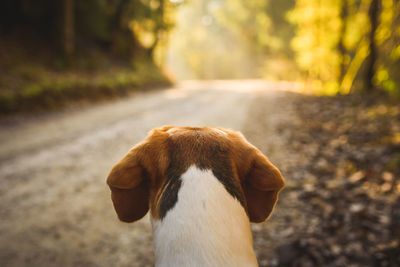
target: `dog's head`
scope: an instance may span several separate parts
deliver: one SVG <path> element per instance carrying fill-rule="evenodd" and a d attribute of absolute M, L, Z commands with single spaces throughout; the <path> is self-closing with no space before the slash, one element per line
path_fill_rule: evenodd
<path fill-rule="evenodd" d="M 243 136 L 239 133 L 219 128 L 179 127 L 166 126 L 159 129 L 153 129 L 145 140 L 131 149 L 125 157 L 113 167 L 106 181 L 111 188 L 113 204 L 121 221 L 132 222 L 141 219 L 150 209 L 153 220 L 162 219 L 175 204 L 180 185 L 180 177 L 190 166 L 194 165 L 201 169 L 209 169 L 224 186 L 229 193 L 240 202 L 246 211 L 251 222 L 262 222 L 270 215 L 276 203 L 279 192 L 284 185 L 283 177 L 277 168 L 257 149 L 245 140 Z"/>

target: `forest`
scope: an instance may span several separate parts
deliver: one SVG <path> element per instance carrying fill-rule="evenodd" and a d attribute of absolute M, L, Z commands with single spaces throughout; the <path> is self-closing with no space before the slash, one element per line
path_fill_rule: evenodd
<path fill-rule="evenodd" d="M 179 53 L 185 54 L 186 60 L 184 67 L 194 71 L 194 78 L 260 77 L 278 80 L 290 80 L 297 79 L 307 81 L 309 89 L 320 94 L 347 94 L 358 91 L 370 91 L 381 90 L 397 96 L 399 92 L 399 33 L 400 7 L 398 1 L 357 1 L 348 0 L 310 1 L 281 1 L 277 4 L 271 1 L 247 1 L 235 0 L 227 2 L 211 0 L 188 4 L 184 12 L 188 13 L 185 17 L 179 18 L 182 22 L 178 25 L 179 37 L 171 39 L 175 57 Z"/>
<path fill-rule="evenodd" d="M 1 65 L 0 84 L 1 89 L 0 104 L 2 112 L 8 112 L 57 107 L 66 100 L 97 99 L 109 96 L 126 94 L 129 88 L 144 86 L 152 87 L 170 84 L 170 80 L 163 74 L 153 59 L 157 47 L 161 44 L 172 24 L 166 13 L 175 6 L 167 1 L 50 1 L 18 1 L 8 0 L 2 2 L 0 10 Z"/>
<path fill-rule="evenodd" d="M 0 100 L 2 113 L 41 107 L 55 107 L 67 99 L 88 99 L 125 94 L 127 89 L 146 84 L 155 86 L 169 84 L 175 79 L 220 79 L 263 78 L 273 80 L 292 80 L 304 82 L 305 89 L 318 94 L 350 94 L 356 92 L 385 92 L 395 97 L 399 95 L 400 27 L 400 3 L 394 0 L 353 0 L 305 1 L 283 0 L 277 4 L 270 1 L 215 0 L 193 1 L 173 0 L 124 0 L 78 1 L 70 0 L 56 1 L 42 0 L 33 2 L 25 0 L 7 0 L 2 2 L 0 23 L 1 49 Z"/>

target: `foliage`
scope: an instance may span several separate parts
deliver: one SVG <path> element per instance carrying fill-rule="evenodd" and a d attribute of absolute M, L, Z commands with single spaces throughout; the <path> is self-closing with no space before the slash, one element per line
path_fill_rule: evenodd
<path fill-rule="evenodd" d="M 26 61 L 42 62 L 41 67 L 47 71 L 60 71 L 104 69 L 109 63 L 119 68 L 131 68 L 141 62 L 156 63 L 161 67 L 165 61 L 179 78 L 263 78 L 285 80 L 293 80 L 306 77 L 313 91 L 322 94 L 347 94 L 357 91 L 374 91 L 381 90 L 400 96 L 400 12 L 400 2 L 396 0 L 282 0 L 278 2 L 269 0 L 226 0 L 88 0 L 84 1 L 70 0 L 55 1 L 43 0 L 32 2 L 24 0 L 4 0 L 0 5 L 0 34 L 3 44 L 16 42 L 25 49 L 23 56 L 16 56 L 10 60 L 8 54 L 15 55 L 19 53 L 8 53 L 12 46 L 5 48 L 0 44 L 0 67 L 5 70 L 0 75 L 0 86 L 7 86 L 7 76 L 18 74 L 14 66 Z M 19 86 L 18 95 L 25 82 L 21 75 L 21 81 L 13 83 Z M 1 94 L 9 97 L 12 88 Z"/>
<path fill-rule="evenodd" d="M 56 54 L 63 51 L 66 42 L 72 42 L 74 53 L 84 53 L 93 47 L 98 47 L 126 58 L 127 53 L 138 54 L 145 52 L 151 53 L 157 43 L 173 25 L 173 17 L 168 14 L 174 11 L 176 5 L 166 0 L 92 0 L 82 1 L 70 0 L 56 1 L 44 0 L 38 1 L 33 4 L 23 0 L 5 0 L 0 6 L 0 32 L 4 38 L 19 33 L 18 39 L 22 40 L 24 35 L 35 32 L 34 40 L 45 39 L 47 46 Z"/>
<path fill-rule="evenodd" d="M 294 2 L 293 0 L 280 1 L 280 5 L 274 5 L 272 1 L 259 0 L 251 1 L 234 0 L 230 1 L 214 0 L 206 0 L 202 1 L 190 1 L 178 11 L 177 28 L 171 33 L 168 65 L 181 77 L 186 78 L 242 78 L 272 76 L 276 76 L 277 64 L 291 67 L 290 53 L 291 49 L 288 44 L 292 34 L 292 27 L 284 18 L 285 12 L 291 8 Z"/>
<path fill-rule="evenodd" d="M 0 112 L 4 113 L 57 106 L 73 99 L 85 99 L 124 94 L 133 88 L 171 83 L 154 63 L 155 48 L 163 42 L 167 33 L 173 25 L 173 14 L 176 5 L 166 0 L 88 0 L 84 1 L 68 0 L 57 1 L 41 0 L 34 3 L 23 0 L 5 0 L 0 5 L 0 70 Z"/>
<path fill-rule="evenodd" d="M 400 42 L 399 22 L 400 18 L 400 2 L 393 0 L 333 0 L 323 1 L 315 0 L 311 1 L 297 0 L 295 8 L 287 15 L 291 22 L 297 25 L 296 34 L 292 41 L 293 48 L 296 52 L 296 61 L 298 65 L 307 75 L 310 79 L 323 82 L 324 86 L 320 87 L 321 83 L 317 83 L 321 93 L 341 93 L 346 94 L 358 90 L 371 90 L 368 80 L 372 80 L 372 87 L 380 88 L 394 94 L 400 94 L 400 82 L 398 74 L 400 70 L 400 58 L 398 54 Z M 370 27 L 374 21 L 373 12 L 377 13 L 377 29 Z M 371 54 L 372 47 L 377 47 L 377 57 Z M 373 73 L 369 75 L 368 68 L 371 64 Z"/>

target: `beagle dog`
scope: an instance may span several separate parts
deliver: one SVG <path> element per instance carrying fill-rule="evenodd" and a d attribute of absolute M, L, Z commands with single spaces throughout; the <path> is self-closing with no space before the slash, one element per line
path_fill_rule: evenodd
<path fill-rule="evenodd" d="M 280 172 L 261 152 L 248 142 L 240 133 L 220 128 L 202 127 L 180 127 L 167 126 L 151 131 L 145 140 L 131 149 L 126 156 L 113 167 L 107 179 L 107 183 L 111 190 L 111 196 L 118 218 L 125 222 L 133 222 L 139 220 L 150 210 L 155 250 L 155 266 L 257 266 L 257 260 L 254 251 L 250 222 L 261 222 L 267 219 L 276 204 L 279 191 L 284 187 L 284 180 Z"/>

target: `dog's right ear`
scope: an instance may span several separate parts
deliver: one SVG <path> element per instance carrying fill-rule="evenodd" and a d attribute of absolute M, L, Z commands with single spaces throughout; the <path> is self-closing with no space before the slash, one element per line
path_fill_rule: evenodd
<path fill-rule="evenodd" d="M 257 223 L 264 221 L 269 217 L 278 199 L 278 195 L 280 191 L 284 186 L 285 182 L 279 170 L 255 147 L 246 141 L 242 135 L 237 133 L 231 133 L 231 139 L 234 145 L 234 161 L 236 165 L 247 205 L 247 211 L 250 221 Z"/>
<path fill-rule="evenodd" d="M 143 155 L 143 145 L 140 144 L 130 150 L 126 156 L 113 167 L 107 179 L 107 183 L 111 190 L 111 195 L 114 207 L 120 220 L 126 222 L 132 222 L 140 219 L 145 216 L 149 209 L 150 182 L 148 180 L 148 176 L 141 163 Z"/>
<path fill-rule="evenodd" d="M 250 167 L 247 173 L 244 177 L 242 184 L 247 203 L 249 217 L 251 222 L 259 223 L 266 220 L 270 215 L 278 199 L 278 195 L 280 191 L 284 186 L 285 182 L 279 170 L 257 149 L 253 147 L 253 151 L 250 157 Z"/>

